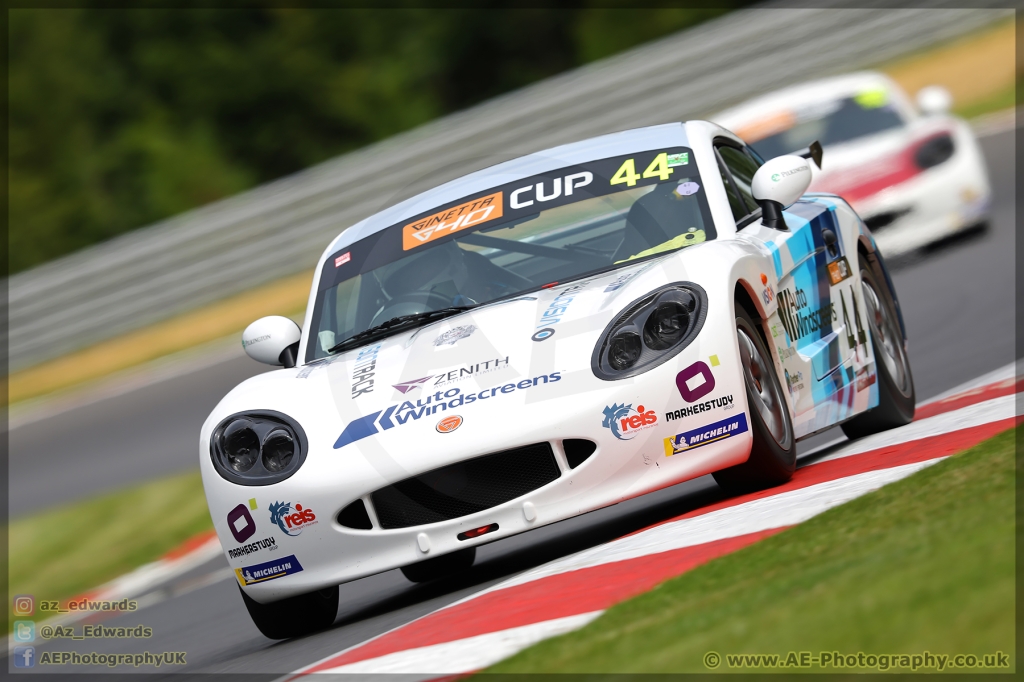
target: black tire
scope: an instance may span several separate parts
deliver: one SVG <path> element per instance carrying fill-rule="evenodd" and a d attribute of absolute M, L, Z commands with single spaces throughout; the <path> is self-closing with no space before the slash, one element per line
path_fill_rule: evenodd
<path fill-rule="evenodd" d="M 861 253 L 858 260 L 862 279 L 862 288 L 869 331 L 874 352 L 878 380 L 879 402 L 875 408 L 842 424 L 841 428 L 850 440 L 911 423 L 914 417 L 916 399 L 913 379 L 893 295 L 883 279 L 881 283 Z"/>
<path fill-rule="evenodd" d="M 737 341 L 739 345 L 747 396 L 749 420 L 753 438 L 750 455 L 747 462 L 713 473 L 715 480 L 726 492 L 737 493 L 766 488 L 784 483 L 792 477 L 796 464 L 796 448 L 791 416 L 771 355 L 767 351 L 760 324 L 756 323 L 748 312 L 737 302 L 736 309 Z"/>
<path fill-rule="evenodd" d="M 407 579 L 415 583 L 422 583 L 447 577 L 466 570 L 472 566 L 475 559 L 476 547 L 468 547 L 454 552 L 433 558 L 401 568 L 402 572 Z"/>
<path fill-rule="evenodd" d="M 257 602 L 245 594 L 244 590 L 238 586 L 251 619 L 265 637 L 278 640 L 301 636 L 332 626 L 338 612 L 339 590 L 337 586 L 265 604 Z"/>

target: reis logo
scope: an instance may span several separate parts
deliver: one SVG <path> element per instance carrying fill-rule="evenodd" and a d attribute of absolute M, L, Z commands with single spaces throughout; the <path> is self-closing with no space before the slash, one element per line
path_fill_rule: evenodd
<path fill-rule="evenodd" d="M 642 404 L 633 409 L 632 405 L 614 404 L 605 408 L 603 412 L 605 417 L 602 426 L 611 430 L 616 438 L 622 440 L 631 440 L 638 431 L 649 428 L 657 423 L 658 418 L 654 410 L 646 410 Z"/>
<path fill-rule="evenodd" d="M 269 506 L 271 522 L 277 525 L 286 535 L 293 536 L 299 535 L 305 526 L 316 524 L 316 517 L 311 508 L 305 508 L 300 504 L 275 502 Z"/>

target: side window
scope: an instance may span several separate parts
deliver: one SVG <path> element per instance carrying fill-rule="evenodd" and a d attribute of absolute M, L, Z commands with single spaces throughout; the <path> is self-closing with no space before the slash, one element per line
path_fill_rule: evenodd
<path fill-rule="evenodd" d="M 757 209 L 757 205 L 752 195 L 751 186 L 753 177 L 760 164 L 742 150 L 729 146 L 722 145 L 718 149 L 724 163 L 732 176 L 741 198 L 748 208 L 743 215 L 751 213 Z"/>
<path fill-rule="evenodd" d="M 735 185 L 730 174 L 725 168 L 724 163 L 720 154 L 716 154 L 718 157 L 718 163 L 723 185 L 725 189 L 734 218 L 738 223 L 749 212 L 738 196 Z"/>

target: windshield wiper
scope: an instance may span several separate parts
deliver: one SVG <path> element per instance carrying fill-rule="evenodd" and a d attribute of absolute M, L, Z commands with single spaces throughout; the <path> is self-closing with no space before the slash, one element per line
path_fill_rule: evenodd
<path fill-rule="evenodd" d="M 356 334 L 331 347 L 327 352 L 332 354 L 353 348 L 363 343 L 414 327 L 427 322 L 433 321 L 472 309 L 477 306 L 452 306 L 436 310 L 400 316 L 391 319 Z"/>

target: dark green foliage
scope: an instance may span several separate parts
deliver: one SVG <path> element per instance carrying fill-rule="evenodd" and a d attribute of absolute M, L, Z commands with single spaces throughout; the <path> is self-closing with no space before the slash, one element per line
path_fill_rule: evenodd
<path fill-rule="evenodd" d="M 10 267 L 13 272 L 276 178 L 570 68 L 687 27 L 727 9 L 481 9 L 276 9 L 272 10 L 16 9 L 9 11 L 10 178 Z"/>

